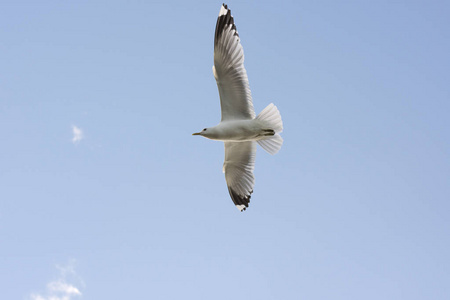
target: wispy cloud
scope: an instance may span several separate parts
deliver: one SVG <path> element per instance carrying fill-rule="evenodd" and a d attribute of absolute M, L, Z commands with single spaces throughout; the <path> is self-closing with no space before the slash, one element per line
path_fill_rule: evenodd
<path fill-rule="evenodd" d="M 80 289 L 76 287 L 74 281 L 78 281 L 77 285 L 84 285 L 83 281 L 81 280 L 75 272 L 75 260 L 71 260 L 66 266 L 56 266 L 59 271 L 59 275 L 57 279 L 51 281 L 46 285 L 46 289 L 45 293 L 31 293 L 29 297 L 30 300 L 70 300 L 76 297 L 78 298 L 82 296 Z"/>
<path fill-rule="evenodd" d="M 74 125 L 72 127 L 73 138 L 72 136 L 72 141 L 74 144 L 78 144 L 84 137 L 83 132 L 80 128 Z"/>

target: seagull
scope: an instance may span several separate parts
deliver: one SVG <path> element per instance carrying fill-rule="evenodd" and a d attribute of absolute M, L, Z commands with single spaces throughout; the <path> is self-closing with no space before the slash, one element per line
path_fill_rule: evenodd
<path fill-rule="evenodd" d="M 214 64 L 212 68 L 219 92 L 221 108 L 221 121 L 217 126 L 206 128 L 192 135 L 199 135 L 209 139 L 223 141 L 225 148 L 225 157 L 223 168 L 229 193 L 236 207 L 242 212 L 248 207 L 254 185 L 254 168 L 257 142 L 265 151 L 273 155 L 277 153 L 282 146 L 283 140 L 279 134 L 283 129 L 281 116 L 276 106 L 271 102 L 259 115 L 255 115 L 249 83 L 246 71 L 244 67 L 244 55 L 238 32 L 232 15 L 226 4 L 222 4 L 215 28 L 214 47 Z"/>

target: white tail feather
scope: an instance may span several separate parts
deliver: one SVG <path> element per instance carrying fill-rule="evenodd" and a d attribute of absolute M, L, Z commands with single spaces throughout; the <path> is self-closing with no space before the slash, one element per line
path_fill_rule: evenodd
<path fill-rule="evenodd" d="M 260 146 L 266 151 L 270 154 L 274 155 L 280 150 L 283 143 L 283 138 L 278 134 L 281 133 L 283 129 L 283 125 L 280 113 L 275 105 L 271 102 L 255 119 L 262 121 L 269 129 L 273 129 L 275 131 L 275 135 L 257 141 Z"/>
<path fill-rule="evenodd" d="M 283 143 L 283 139 L 282 138 L 279 134 L 275 134 L 275 135 L 263 140 L 258 140 L 257 143 L 266 151 L 270 154 L 273 155 L 277 153 L 280 150 Z"/>
<path fill-rule="evenodd" d="M 266 123 L 269 128 L 274 130 L 277 133 L 281 133 L 283 129 L 283 125 L 280 113 L 277 108 L 273 103 L 271 103 L 255 118 Z"/>

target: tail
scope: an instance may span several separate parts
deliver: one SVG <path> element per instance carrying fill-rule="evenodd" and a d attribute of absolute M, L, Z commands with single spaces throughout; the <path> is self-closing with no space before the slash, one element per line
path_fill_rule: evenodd
<path fill-rule="evenodd" d="M 256 118 L 256 119 L 264 122 L 269 128 L 274 130 L 276 134 L 277 133 L 281 133 L 283 129 L 283 125 L 282 121 L 281 116 L 276 106 L 272 103 L 271 102 Z"/>
<path fill-rule="evenodd" d="M 281 148 L 283 140 L 279 134 L 283 129 L 283 125 L 280 113 L 275 105 L 271 103 L 255 118 L 265 123 L 269 128 L 275 130 L 275 135 L 269 137 L 265 139 L 257 141 L 260 146 L 269 153 L 273 155 L 277 153 Z"/>

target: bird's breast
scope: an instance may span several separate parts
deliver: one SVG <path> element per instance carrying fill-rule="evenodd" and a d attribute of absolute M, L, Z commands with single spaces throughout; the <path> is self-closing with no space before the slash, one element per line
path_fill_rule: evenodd
<path fill-rule="evenodd" d="M 215 129 L 217 133 L 216 138 L 213 139 L 224 141 L 246 141 L 257 140 L 261 130 L 260 126 L 256 120 L 237 120 L 235 121 L 225 121 L 216 126 Z"/>

